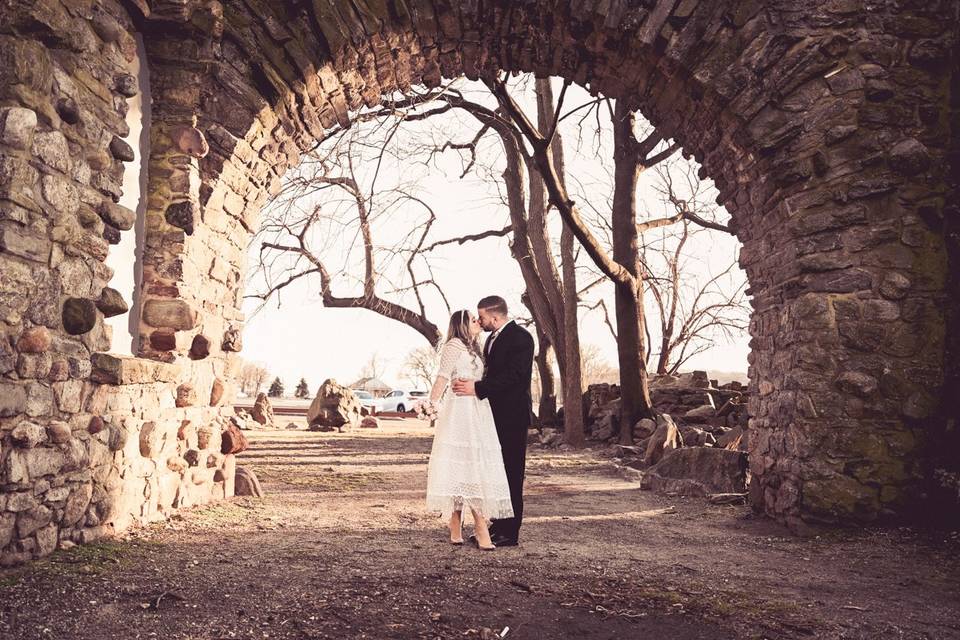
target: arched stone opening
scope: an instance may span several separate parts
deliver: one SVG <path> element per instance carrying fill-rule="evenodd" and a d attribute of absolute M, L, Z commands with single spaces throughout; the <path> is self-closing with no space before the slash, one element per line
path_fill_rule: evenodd
<path fill-rule="evenodd" d="M 929 449 L 941 443 L 948 266 L 942 225 L 948 192 L 950 29 L 940 6 L 865 9 L 846 3 L 806 3 L 787 9 L 762 4 L 655 1 L 639 7 L 561 1 L 468 3 L 425 1 L 208 2 L 134 1 L 131 20 L 119 22 L 117 40 L 124 43 L 134 29 L 144 34 L 153 101 L 138 355 L 152 359 L 101 363 L 87 387 L 84 412 L 136 413 L 127 400 L 100 407 L 93 398 L 127 396 L 102 390 L 138 370 L 136 384 L 155 386 L 156 406 L 192 412 L 198 425 L 223 415 L 242 325 L 240 304 L 244 249 L 261 208 L 297 156 L 330 126 L 348 124 L 350 111 L 413 83 L 437 84 L 441 78 L 519 70 L 567 77 L 606 95 L 626 99 L 699 161 L 716 183 L 743 244 L 741 259 L 752 285 L 751 426 L 752 504 L 783 521 L 865 521 L 908 513 L 929 475 Z M 59 11 L 45 6 L 19 10 L 8 37 L 59 63 L 79 57 L 85 43 L 57 41 Z M 11 62 L 15 79 L 2 89 L 4 104 L 31 105 L 56 92 L 38 76 Z M 18 237 L 4 229 L 4 261 Z M 27 325 L 7 322 L 14 337 Z"/>
<path fill-rule="evenodd" d="M 193 126 L 208 139 L 211 153 L 194 161 L 168 207 L 151 207 L 152 215 L 170 220 L 190 202 L 193 230 L 176 259 L 190 262 L 191 246 L 207 243 L 211 272 L 232 249 L 231 265 L 241 262 L 244 234 L 255 229 L 259 209 L 284 172 L 323 130 L 348 120 L 350 110 L 377 103 L 383 94 L 416 83 L 436 84 L 443 77 L 523 70 L 586 82 L 592 90 L 628 100 L 701 162 L 720 190 L 719 200 L 730 210 L 744 248 L 741 261 L 750 278 L 754 302 L 751 361 L 754 504 L 774 516 L 868 520 L 903 509 L 916 497 L 923 468 L 919 457 L 942 378 L 944 319 L 938 303 L 946 273 L 944 250 L 929 220 L 939 198 L 930 180 L 937 143 L 921 120 L 933 105 L 900 89 L 904 76 L 934 78 L 908 52 L 878 47 L 883 38 L 857 37 L 855 28 L 870 28 L 857 12 L 820 10 L 821 25 L 812 26 L 809 17 L 735 7 L 658 4 L 650 10 L 595 10 L 535 4 L 510 9 L 496 3 L 474 9 L 395 3 L 367 6 L 325 2 L 318 10 L 270 7 L 210 17 L 210 40 L 194 34 L 157 43 L 151 62 L 158 78 L 166 75 L 172 98 L 159 97 L 158 114 L 168 127 Z M 192 74 L 194 93 L 180 93 L 183 74 L 164 65 L 180 64 L 185 42 L 212 47 L 205 69 Z M 219 277 L 219 308 L 191 307 L 218 334 L 218 319 L 235 311 L 237 289 Z M 231 242 L 210 253 L 209 231 L 218 225 Z M 918 115 L 914 126 L 904 126 L 902 116 L 911 109 Z M 177 352 L 144 349 L 144 355 L 164 357 Z M 182 146 L 165 159 L 185 157 Z M 890 13 L 891 23 L 907 17 Z"/>

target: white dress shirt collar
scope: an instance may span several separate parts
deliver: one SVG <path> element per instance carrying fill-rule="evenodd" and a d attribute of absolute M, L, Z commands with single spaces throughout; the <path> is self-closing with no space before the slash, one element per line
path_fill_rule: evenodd
<path fill-rule="evenodd" d="M 506 322 L 499 328 L 492 333 L 490 338 L 491 342 L 496 339 L 496 338 L 503 330 L 507 325 L 515 321 L 511 319 Z"/>

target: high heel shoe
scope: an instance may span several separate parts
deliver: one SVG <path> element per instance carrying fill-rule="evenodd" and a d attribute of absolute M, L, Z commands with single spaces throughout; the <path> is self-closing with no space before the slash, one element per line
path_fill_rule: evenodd
<path fill-rule="evenodd" d="M 470 536 L 471 543 L 480 550 L 485 551 L 492 551 L 496 549 L 496 545 L 492 543 L 492 538 L 489 546 L 485 546 L 480 543 L 480 537 L 475 534 Z M 488 540 L 490 538 L 489 533 L 487 533 Z"/>
<path fill-rule="evenodd" d="M 450 543 L 456 546 L 460 546 L 464 544 L 463 535 L 462 530 L 463 532 L 463 519 L 461 515 L 460 522 L 459 535 L 459 539 L 453 538 L 451 533 Z"/>
<path fill-rule="evenodd" d="M 471 535 L 469 538 L 470 544 L 476 548 L 485 551 L 491 551 L 496 549 L 497 547 L 491 543 L 491 546 L 481 546 L 478 539 L 476 535 Z"/>

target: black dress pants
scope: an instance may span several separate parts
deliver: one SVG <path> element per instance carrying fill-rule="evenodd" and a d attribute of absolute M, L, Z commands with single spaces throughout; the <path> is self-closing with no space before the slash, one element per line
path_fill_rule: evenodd
<path fill-rule="evenodd" d="M 498 432 L 511 499 L 514 517 L 494 520 L 491 526 L 491 534 L 517 540 L 522 521 L 523 509 L 523 489 L 527 440 L 527 427 L 520 428 L 498 429 Z"/>

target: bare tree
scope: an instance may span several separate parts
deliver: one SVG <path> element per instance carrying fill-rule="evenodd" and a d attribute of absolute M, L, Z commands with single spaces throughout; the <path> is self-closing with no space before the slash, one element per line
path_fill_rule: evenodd
<path fill-rule="evenodd" d="M 443 146 L 475 152 L 476 143 L 488 129 L 497 134 L 502 145 L 506 163 L 502 177 L 511 224 L 501 230 L 490 230 L 482 236 L 512 231 L 511 252 L 520 269 L 526 288 L 524 300 L 536 323 L 540 347 L 537 364 L 541 383 L 548 385 L 541 397 L 549 403 L 539 410 L 551 414 L 556 410 L 548 404 L 555 399 L 552 371 L 549 367 L 549 355 L 552 346 L 558 365 L 565 398 L 582 396 L 577 318 L 575 260 L 573 252 L 574 236 L 566 227 L 562 230 L 559 249 L 563 271 L 557 267 L 549 231 L 548 206 L 544 184 L 537 167 L 523 145 L 522 133 L 511 120 L 499 112 L 463 97 L 459 92 L 448 90 L 436 98 L 473 115 L 483 126 L 469 143 L 453 143 Z M 559 116 L 549 79 L 541 79 L 535 83 L 539 127 L 545 131 L 555 125 Z M 564 440 L 575 447 L 584 444 L 584 418 L 580 401 L 564 407 Z M 556 135 L 551 151 L 558 166 L 563 167 L 562 140 Z M 524 185 L 529 184 L 529 199 Z M 471 157 L 470 167 L 476 159 Z"/>
<path fill-rule="evenodd" d="M 689 359 L 713 346 L 717 337 L 729 338 L 746 330 L 750 311 L 746 296 L 746 282 L 742 280 L 738 286 L 731 276 L 737 265 L 734 257 L 726 267 L 702 277 L 705 269 L 684 252 L 689 240 L 704 229 L 691 226 L 690 213 L 702 220 L 713 220 L 716 206 L 704 196 L 702 183 L 690 166 L 684 170 L 658 169 L 660 190 L 665 202 L 684 218 L 677 229 L 665 231 L 660 239 L 643 246 L 642 260 L 646 274 L 646 283 L 654 303 L 655 314 L 659 324 L 659 339 L 655 371 L 659 374 L 675 374 Z M 680 197 L 674 183 L 678 177 L 684 181 L 685 198 Z M 651 347 L 645 356 L 648 362 L 655 353 Z"/>
<path fill-rule="evenodd" d="M 381 374 L 381 370 L 380 357 L 378 353 L 374 352 L 360 370 L 360 376 L 363 378 L 379 378 Z"/>
<path fill-rule="evenodd" d="M 560 303 L 564 360 L 564 372 L 562 376 L 565 421 L 564 438 L 567 443 L 577 447 L 585 444 L 585 417 L 581 398 L 583 394 L 583 377 L 578 320 L 578 298 L 574 244 L 575 240 L 571 225 L 563 220 L 560 242 L 561 270 L 562 274 L 561 285 L 562 298 Z M 536 80 L 539 131 L 546 134 L 556 127 L 562 104 L 555 106 L 550 78 Z M 562 180 L 566 173 L 561 137 L 553 130 L 550 148 L 558 174 Z M 536 174 L 538 182 L 543 181 L 538 172 L 531 171 L 531 175 Z M 546 223 L 542 232 L 538 237 L 546 237 Z M 543 186 L 538 183 L 537 190 L 543 194 Z"/>
<path fill-rule="evenodd" d="M 509 121 L 493 110 L 480 103 L 466 99 L 458 90 L 449 89 L 435 95 L 433 99 L 469 113 L 480 122 L 481 127 L 468 142 L 446 141 L 429 149 L 430 155 L 450 149 L 469 153 L 470 161 L 466 164 L 462 178 L 476 165 L 477 145 L 486 133 L 492 131 L 500 140 L 506 165 L 501 176 L 505 194 L 504 201 L 510 215 L 510 225 L 432 242 L 423 248 L 424 253 L 443 246 L 511 234 L 510 250 L 520 269 L 526 288 L 524 303 L 532 313 L 537 328 L 540 350 L 537 361 L 545 393 L 540 397 L 547 402 L 540 409 L 540 414 L 553 422 L 556 411 L 556 396 L 552 369 L 548 364 L 551 348 L 560 345 L 554 352 L 561 371 L 561 381 L 569 380 L 565 373 L 568 350 L 572 350 L 571 361 L 579 357 L 575 342 L 565 346 L 563 296 L 564 284 L 554 259 L 547 224 L 547 202 L 543 185 L 521 143 L 520 134 Z M 565 412 L 564 429 L 566 441 L 579 446 L 583 444 L 583 423 L 581 411 Z M 555 119 L 549 82 L 537 85 L 537 94 L 544 126 L 548 126 Z M 567 253 L 572 253 L 572 234 L 565 245 Z M 573 274 L 573 254 L 564 264 L 569 264 Z M 577 331 L 575 314 L 572 320 L 573 331 Z M 560 159 L 560 142 L 558 138 L 556 151 Z M 528 181 L 530 188 L 528 201 L 526 187 Z M 571 389 L 570 393 L 579 395 L 578 391 Z"/>
<path fill-rule="evenodd" d="M 646 368 L 641 355 L 647 351 L 644 347 L 645 330 L 643 315 L 643 279 L 639 269 L 639 257 L 636 248 L 638 235 L 646 231 L 685 220 L 700 223 L 694 212 L 685 210 L 664 218 L 637 223 L 636 208 L 636 181 L 641 168 L 655 164 L 675 151 L 674 145 L 657 151 L 663 140 L 655 131 L 642 142 L 635 139 L 632 113 L 621 104 L 613 112 L 616 145 L 615 160 L 618 165 L 611 219 L 615 221 L 613 234 L 615 249 L 611 256 L 586 222 L 564 183 L 562 170 L 551 150 L 557 132 L 563 100 L 569 81 L 564 84 L 553 125 L 545 131 L 534 125 L 510 94 L 503 78 L 485 79 L 486 84 L 531 150 L 531 157 L 543 179 L 550 200 L 597 268 L 613 282 L 618 296 L 618 350 L 621 355 L 621 376 L 626 376 L 620 434 L 622 443 L 632 443 L 632 426 L 636 418 L 653 415 L 646 378 Z"/>
<path fill-rule="evenodd" d="M 266 384 L 270 377 L 270 373 L 266 368 L 259 364 L 250 362 L 244 362 L 240 369 L 238 377 L 238 384 L 245 394 L 249 396 L 255 396 L 259 393 L 261 388 Z"/>
<path fill-rule="evenodd" d="M 600 348 L 596 345 L 592 344 L 585 344 L 581 350 L 581 358 L 583 373 L 583 379 L 585 386 L 602 383 L 617 383 L 620 378 L 618 368 L 607 360 L 603 355 Z"/>
<path fill-rule="evenodd" d="M 365 158 L 379 164 L 385 151 L 386 142 L 376 149 L 366 142 L 371 132 L 359 126 L 326 137 L 301 163 L 296 176 L 288 181 L 269 210 L 260 232 L 264 239 L 260 247 L 258 272 L 264 279 L 262 290 L 250 296 L 265 302 L 273 296 L 279 301 L 284 288 L 306 277 L 317 283 L 323 306 L 334 308 L 362 308 L 409 326 L 435 347 L 442 336 L 438 328 L 427 316 L 425 294 L 428 289 L 446 300 L 427 263 L 420 258 L 436 214 L 428 204 L 402 185 L 383 192 L 376 191 L 377 174 L 360 175 L 357 161 Z M 419 207 L 424 216 L 394 245 L 376 244 L 374 223 L 379 218 L 387 219 L 401 209 L 408 212 L 411 206 Z M 337 250 L 343 251 L 343 240 L 349 241 L 349 251 L 358 250 L 359 260 L 351 253 L 345 257 L 336 255 Z M 384 126 L 369 113 L 357 121 Z M 378 114 L 393 114 L 398 110 L 393 106 L 379 110 Z M 330 265 L 340 257 L 344 265 L 336 270 Z M 341 293 L 340 288 L 355 288 L 351 293 Z M 341 246 L 330 246 L 331 238 Z"/>
<path fill-rule="evenodd" d="M 661 162 L 676 151 L 677 145 L 663 145 L 663 138 L 654 130 L 641 141 L 637 139 L 635 115 L 622 100 L 617 100 L 611 114 L 614 138 L 614 191 L 611 212 L 612 260 L 625 267 L 631 277 L 615 283 L 614 292 L 621 398 L 620 443 L 633 444 L 632 427 L 639 418 L 653 416 L 644 355 L 646 351 L 646 323 L 643 300 L 644 293 L 640 267 L 639 238 L 642 231 L 637 221 L 637 186 L 641 172 Z M 654 224 L 649 221 L 644 231 Z"/>
<path fill-rule="evenodd" d="M 538 349 L 535 358 L 536 369 L 534 371 L 533 385 L 538 406 L 538 422 L 540 427 L 559 424 L 556 376 L 553 368 L 554 350 L 552 343 L 539 324 L 534 323 L 537 336 Z M 526 295 L 523 302 L 529 307 Z"/>
<path fill-rule="evenodd" d="M 426 389 L 433 383 L 436 368 L 437 354 L 435 349 L 428 347 L 420 347 L 413 350 L 408 353 L 404 362 L 403 367 L 402 377 L 414 385 Z"/>

